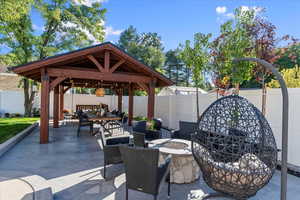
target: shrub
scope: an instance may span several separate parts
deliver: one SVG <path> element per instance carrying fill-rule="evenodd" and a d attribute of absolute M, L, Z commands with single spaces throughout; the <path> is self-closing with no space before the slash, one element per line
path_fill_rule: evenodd
<path fill-rule="evenodd" d="M 11 117 L 10 116 L 10 113 L 6 113 L 3 115 L 7 118 Z"/>
<path fill-rule="evenodd" d="M 40 110 L 37 108 L 33 108 L 33 116 L 35 117 L 39 117 L 40 115 Z"/>
<path fill-rule="evenodd" d="M 10 117 L 19 117 L 23 116 L 19 113 L 14 113 L 10 114 Z"/>
<path fill-rule="evenodd" d="M 142 121 L 147 120 L 147 118 L 142 116 L 135 116 L 133 119 L 133 120 L 138 121 Z"/>

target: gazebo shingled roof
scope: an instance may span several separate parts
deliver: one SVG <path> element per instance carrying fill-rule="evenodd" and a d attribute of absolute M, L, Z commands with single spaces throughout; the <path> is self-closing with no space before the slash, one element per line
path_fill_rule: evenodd
<path fill-rule="evenodd" d="M 105 52 L 111 52 L 108 57 L 110 65 L 110 72 L 119 73 L 124 75 L 120 80 L 115 80 L 111 81 L 113 78 L 102 77 L 104 78 L 93 78 L 93 76 L 88 79 L 83 80 L 88 81 L 90 87 L 97 87 L 98 80 L 105 82 L 136 82 L 130 80 L 138 80 L 138 82 L 149 82 L 149 77 L 142 81 L 133 75 L 139 74 L 140 78 L 145 78 L 145 76 L 151 77 L 157 80 L 156 87 L 163 87 L 173 85 L 173 82 L 160 73 L 136 59 L 117 46 L 109 42 L 105 42 L 100 44 L 53 56 L 44 59 L 13 67 L 10 67 L 11 70 L 18 74 L 39 82 L 41 82 L 41 70 L 39 69 L 46 67 L 51 68 L 49 74 L 50 77 L 56 77 L 57 75 L 61 75 L 67 78 L 72 78 L 75 86 L 81 86 L 82 82 L 72 73 L 66 75 L 62 69 L 70 69 L 87 71 L 87 73 L 99 72 L 106 72 L 104 63 L 105 57 Z M 70 85 L 69 80 L 65 79 L 61 84 L 68 86 Z M 135 89 L 145 89 L 139 86 L 138 85 Z M 125 75 L 131 75 L 131 79 L 125 80 L 129 77 Z"/>
<path fill-rule="evenodd" d="M 54 127 L 58 127 L 58 120 L 63 118 L 62 109 L 63 111 L 63 94 L 71 87 L 79 87 L 96 88 L 100 87 L 109 88 L 115 91 L 118 96 L 118 109 L 122 110 L 122 98 L 123 90 L 128 88 L 129 100 L 129 107 L 128 112 L 130 125 L 133 115 L 133 90 L 145 90 L 148 94 L 148 119 L 154 118 L 154 108 L 155 88 L 173 85 L 173 82 L 158 72 L 139 61 L 112 43 L 108 42 L 53 56 L 40 60 L 13 67 L 9 69 L 20 75 L 36 81 L 41 82 L 41 143 L 48 143 L 49 111 L 49 91 L 54 90 L 54 103 L 53 107 L 54 111 Z"/>

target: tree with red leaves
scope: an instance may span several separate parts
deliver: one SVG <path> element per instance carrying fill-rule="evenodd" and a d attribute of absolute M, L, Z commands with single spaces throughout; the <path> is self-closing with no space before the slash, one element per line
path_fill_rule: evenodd
<path fill-rule="evenodd" d="M 250 38 L 252 38 L 253 49 L 256 57 L 267 61 L 273 64 L 276 60 L 277 61 L 286 51 L 285 47 L 278 51 L 277 45 L 281 42 L 286 41 L 292 38 L 288 35 L 281 37 L 276 37 L 276 27 L 270 22 L 260 15 L 257 15 L 254 20 L 254 23 L 250 24 L 247 24 L 247 28 L 248 32 Z M 253 69 L 253 76 L 257 82 L 262 85 L 262 112 L 265 116 L 266 110 L 266 95 L 267 93 L 266 82 L 272 77 L 270 72 L 257 63 Z"/>

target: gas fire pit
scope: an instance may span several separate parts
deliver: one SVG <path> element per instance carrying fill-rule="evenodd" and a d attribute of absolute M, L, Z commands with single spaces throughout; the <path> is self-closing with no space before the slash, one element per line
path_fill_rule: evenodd
<path fill-rule="evenodd" d="M 200 170 L 196 162 L 193 157 L 191 149 L 191 142 L 187 140 L 179 139 L 159 139 L 157 140 L 153 140 L 149 145 L 150 148 L 155 148 L 159 149 L 160 153 L 160 157 L 159 162 L 163 162 L 168 155 L 172 155 L 171 165 L 170 166 L 170 170 L 171 182 L 180 184 L 193 182 L 199 178 L 199 174 Z"/>

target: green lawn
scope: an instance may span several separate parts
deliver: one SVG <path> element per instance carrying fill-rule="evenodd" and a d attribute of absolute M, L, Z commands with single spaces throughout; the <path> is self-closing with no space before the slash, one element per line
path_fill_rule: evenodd
<path fill-rule="evenodd" d="M 19 117 L 21 118 L 0 118 L 0 144 L 4 142 L 17 134 L 32 124 L 36 122 L 40 118 L 23 118 Z"/>

